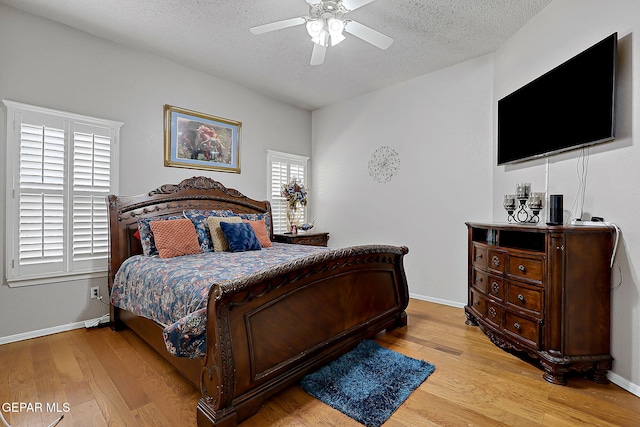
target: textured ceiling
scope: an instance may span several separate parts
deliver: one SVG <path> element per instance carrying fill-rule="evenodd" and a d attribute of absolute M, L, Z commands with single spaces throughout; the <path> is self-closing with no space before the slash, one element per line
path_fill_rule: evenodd
<path fill-rule="evenodd" d="M 377 0 L 349 13 L 348 17 L 392 37 L 395 42 L 386 50 L 381 50 L 349 34 L 341 44 L 328 49 L 324 65 L 309 66 L 312 44 L 303 25 L 255 36 L 249 32 L 249 27 L 308 14 L 308 4 L 302 0 L 1 0 L 5 4 L 50 19 L 124 45 L 158 54 L 195 69 L 249 87 L 266 95 L 306 109 L 312 110 L 493 52 L 552 0 Z"/>

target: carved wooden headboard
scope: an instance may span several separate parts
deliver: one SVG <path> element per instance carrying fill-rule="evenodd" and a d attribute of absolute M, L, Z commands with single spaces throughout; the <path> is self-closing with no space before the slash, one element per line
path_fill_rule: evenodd
<path fill-rule="evenodd" d="M 167 184 L 145 194 L 133 196 L 108 195 L 110 247 L 109 258 L 109 288 L 111 288 L 114 276 L 123 261 L 133 255 L 143 253 L 140 241 L 132 236 L 138 228 L 137 219 L 162 215 L 180 214 L 186 209 L 215 210 L 228 209 L 236 213 L 265 213 L 269 215 L 272 225 L 271 208 L 269 201 L 259 201 L 251 199 L 234 189 L 227 188 L 215 180 L 205 177 L 194 177 L 184 180 L 177 185 Z M 273 241 L 273 226 L 269 236 Z"/>

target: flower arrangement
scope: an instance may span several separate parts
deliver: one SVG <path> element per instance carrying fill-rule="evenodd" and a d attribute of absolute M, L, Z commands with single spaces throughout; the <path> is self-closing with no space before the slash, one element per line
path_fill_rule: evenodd
<path fill-rule="evenodd" d="M 282 185 L 281 195 L 287 200 L 288 208 L 295 210 L 298 204 L 305 206 L 307 205 L 307 191 L 304 185 L 298 182 L 297 178 L 294 177 L 290 182 Z"/>

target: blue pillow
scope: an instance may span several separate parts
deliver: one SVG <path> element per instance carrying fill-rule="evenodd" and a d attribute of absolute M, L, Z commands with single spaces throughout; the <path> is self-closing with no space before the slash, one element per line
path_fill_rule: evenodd
<path fill-rule="evenodd" d="M 222 231 L 226 239 L 231 252 L 238 252 L 254 250 L 260 250 L 261 246 L 257 237 L 253 229 L 249 223 L 235 223 L 221 222 L 220 225 Z"/>

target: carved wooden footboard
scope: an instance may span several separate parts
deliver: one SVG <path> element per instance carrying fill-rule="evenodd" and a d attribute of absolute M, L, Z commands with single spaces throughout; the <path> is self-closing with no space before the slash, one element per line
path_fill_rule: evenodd
<path fill-rule="evenodd" d="M 207 348 L 204 360 L 177 358 L 167 352 L 162 341 L 162 330 L 154 322 L 112 307 L 111 313 L 114 327 L 126 324 L 175 366 L 201 390 L 202 395 L 197 408 L 198 426 L 233 426 L 255 413 L 267 398 L 297 381 L 305 375 L 353 348 L 361 341 L 381 331 L 406 325 L 406 309 L 409 298 L 402 257 L 409 251 L 406 247 L 370 245 L 330 250 L 236 280 L 212 286 L 209 295 L 207 325 Z M 132 237 L 139 217 L 180 212 L 184 209 L 230 209 L 236 212 L 270 214 L 270 203 L 253 200 L 208 178 L 199 177 L 186 180 L 177 185 L 166 185 L 145 195 L 130 197 L 109 196 L 111 249 L 110 260 L 110 287 L 119 265 L 129 256 L 140 252 L 139 243 Z"/>
<path fill-rule="evenodd" d="M 252 277 L 248 285 L 236 286 L 232 283 L 213 288 L 210 295 L 207 340 L 216 344 L 208 347 L 201 380 L 202 397 L 198 409 L 198 425 L 233 425 L 256 412 L 266 398 L 357 345 L 362 339 L 373 336 L 382 330 L 405 325 L 408 294 L 401 258 L 408 252 L 406 247 L 362 246 L 327 252 L 304 260 L 300 265 Z"/>

